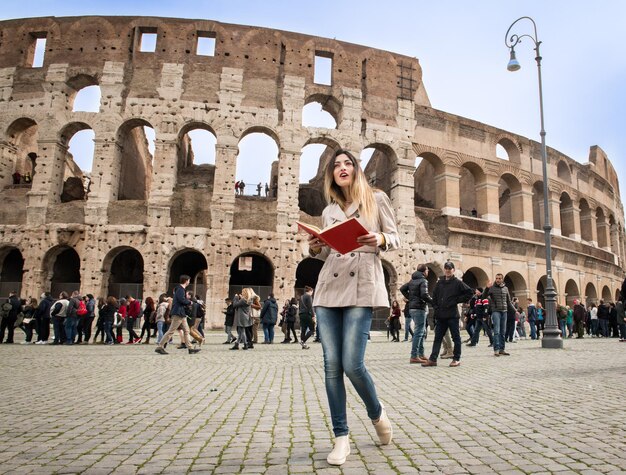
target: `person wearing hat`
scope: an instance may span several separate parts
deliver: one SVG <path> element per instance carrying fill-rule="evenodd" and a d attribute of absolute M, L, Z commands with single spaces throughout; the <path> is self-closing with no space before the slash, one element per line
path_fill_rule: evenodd
<path fill-rule="evenodd" d="M 422 363 L 423 367 L 437 366 L 437 359 L 445 333 L 449 330 L 454 343 L 454 348 L 453 359 L 449 366 L 454 367 L 460 366 L 461 348 L 461 341 L 459 325 L 460 316 L 458 310 L 458 304 L 466 302 L 471 298 L 473 293 L 472 289 L 454 275 L 455 267 L 452 262 L 448 261 L 444 264 L 444 275 L 437 282 L 432 297 L 436 323 L 435 328 L 435 337 L 430 357 L 427 361 Z"/>

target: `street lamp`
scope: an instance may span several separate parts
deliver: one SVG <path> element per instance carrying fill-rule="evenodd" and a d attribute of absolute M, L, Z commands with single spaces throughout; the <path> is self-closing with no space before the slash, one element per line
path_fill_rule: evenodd
<path fill-rule="evenodd" d="M 542 344 L 542 348 L 563 348 L 563 343 L 557 323 L 556 310 L 556 295 L 552 275 L 551 226 L 549 202 L 548 197 L 549 189 L 548 185 L 547 158 L 545 139 L 542 86 L 540 45 L 542 41 L 538 41 L 536 24 L 533 19 L 527 16 L 523 16 L 514 21 L 507 30 L 505 37 L 505 44 L 510 50 L 510 60 L 507 66 L 508 71 L 518 71 L 521 67 L 516 58 L 514 48 L 524 38 L 528 38 L 534 43 L 536 55 L 535 59 L 537 63 L 538 73 L 540 114 L 541 126 L 541 151 L 543 178 L 544 224 L 546 259 L 546 267 L 547 285 L 544 292 L 544 297 L 546 309 L 546 322 Z M 529 20 L 533 24 L 534 36 L 530 34 L 517 35 L 513 34 L 509 37 L 510 30 L 521 20 Z"/>

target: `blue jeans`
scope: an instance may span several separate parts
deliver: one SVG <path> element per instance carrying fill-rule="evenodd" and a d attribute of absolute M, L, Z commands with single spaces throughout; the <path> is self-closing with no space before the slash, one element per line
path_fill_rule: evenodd
<path fill-rule="evenodd" d="M 405 336 L 404 341 L 408 340 L 409 336 L 409 334 L 412 338 L 414 335 L 414 330 L 411 329 L 411 322 L 413 321 L 413 317 L 412 316 L 410 317 L 405 317 Z M 409 315 L 411 315 L 410 310 L 409 311 Z"/>
<path fill-rule="evenodd" d="M 505 351 L 505 346 L 506 338 L 505 338 L 507 326 L 507 312 L 492 311 L 492 318 L 494 341 L 493 346 L 494 352 Z"/>
<path fill-rule="evenodd" d="M 409 312 L 414 323 L 414 331 L 412 341 L 411 358 L 415 358 L 418 356 L 424 356 L 424 336 L 426 321 L 426 314 L 425 310 L 419 309 L 410 309 Z"/>
<path fill-rule="evenodd" d="M 567 330 L 566 321 L 567 320 L 563 319 L 559 321 L 559 326 L 561 333 L 561 338 L 567 338 Z"/>
<path fill-rule="evenodd" d="M 77 334 L 77 329 L 78 319 L 75 317 L 71 317 L 67 316 L 65 320 L 65 324 L 66 340 L 67 344 L 73 344 L 75 338 Z"/>
<path fill-rule="evenodd" d="M 622 339 L 626 339 L 626 323 L 621 323 L 617 324 L 619 325 L 620 334 Z"/>
<path fill-rule="evenodd" d="M 340 308 L 316 307 L 315 311 L 318 322 L 318 334 L 322 344 L 324 359 L 325 383 L 334 433 L 336 437 L 347 435 L 349 431 L 346 410 L 346 391 L 344 383 L 344 372 L 365 404 L 369 419 L 377 419 L 381 416 L 382 407 L 378 399 L 373 381 L 364 364 L 364 356 L 372 319 L 372 307 L 348 307 Z"/>
<path fill-rule="evenodd" d="M 165 321 L 158 321 L 157 324 L 157 344 L 159 344 L 164 335 L 164 331 L 163 329 L 165 325 Z"/>
<path fill-rule="evenodd" d="M 530 332 L 530 338 L 533 340 L 537 339 L 537 333 L 536 324 L 534 320 L 529 320 Z"/>
<path fill-rule="evenodd" d="M 598 319 L 599 324 L 600 328 L 600 333 L 604 338 L 608 337 L 609 333 L 609 324 L 608 326 L 609 321 L 606 319 Z"/>
<path fill-rule="evenodd" d="M 264 322 L 263 327 L 264 337 L 264 341 L 272 343 L 274 338 L 274 324 L 265 324 Z"/>
<path fill-rule="evenodd" d="M 103 327 L 106 338 L 105 342 L 108 343 L 113 343 L 114 341 L 113 333 L 112 332 L 112 328 L 113 322 L 107 321 L 109 322 L 104 322 Z"/>

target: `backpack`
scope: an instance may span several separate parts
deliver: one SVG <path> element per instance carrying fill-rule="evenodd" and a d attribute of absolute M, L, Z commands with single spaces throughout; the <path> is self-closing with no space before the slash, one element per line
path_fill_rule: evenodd
<path fill-rule="evenodd" d="M 79 300 L 78 306 L 76 312 L 77 315 L 79 316 L 83 316 L 87 314 L 88 312 L 84 301 L 82 300 L 83 299 Z"/>
<path fill-rule="evenodd" d="M 0 316 L 3 317 L 7 317 L 13 307 L 11 303 L 7 302 L 6 302 L 2 304 L 0 308 Z"/>

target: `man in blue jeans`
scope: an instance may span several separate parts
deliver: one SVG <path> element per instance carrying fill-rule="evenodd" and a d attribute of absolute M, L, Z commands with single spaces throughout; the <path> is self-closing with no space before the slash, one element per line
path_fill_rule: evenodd
<path fill-rule="evenodd" d="M 492 318 L 494 339 L 493 348 L 495 357 L 510 355 L 505 350 L 507 319 L 507 313 L 508 307 L 511 303 L 511 298 L 508 289 L 504 283 L 504 278 L 503 274 L 499 273 L 495 275 L 495 282 L 492 286 L 489 282 L 488 286 L 483 293 L 483 298 L 488 298 L 492 312 Z"/>
<path fill-rule="evenodd" d="M 414 331 L 412 341 L 410 360 L 410 364 L 421 363 L 428 361 L 424 354 L 424 339 L 427 309 L 427 304 L 432 303 L 432 299 L 428 292 L 428 283 L 426 279 L 429 271 L 425 264 L 420 264 L 412 275 L 411 280 L 400 288 L 400 291 L 408 301 L 407 304 L 409 314 L 414 323 Z"/>

